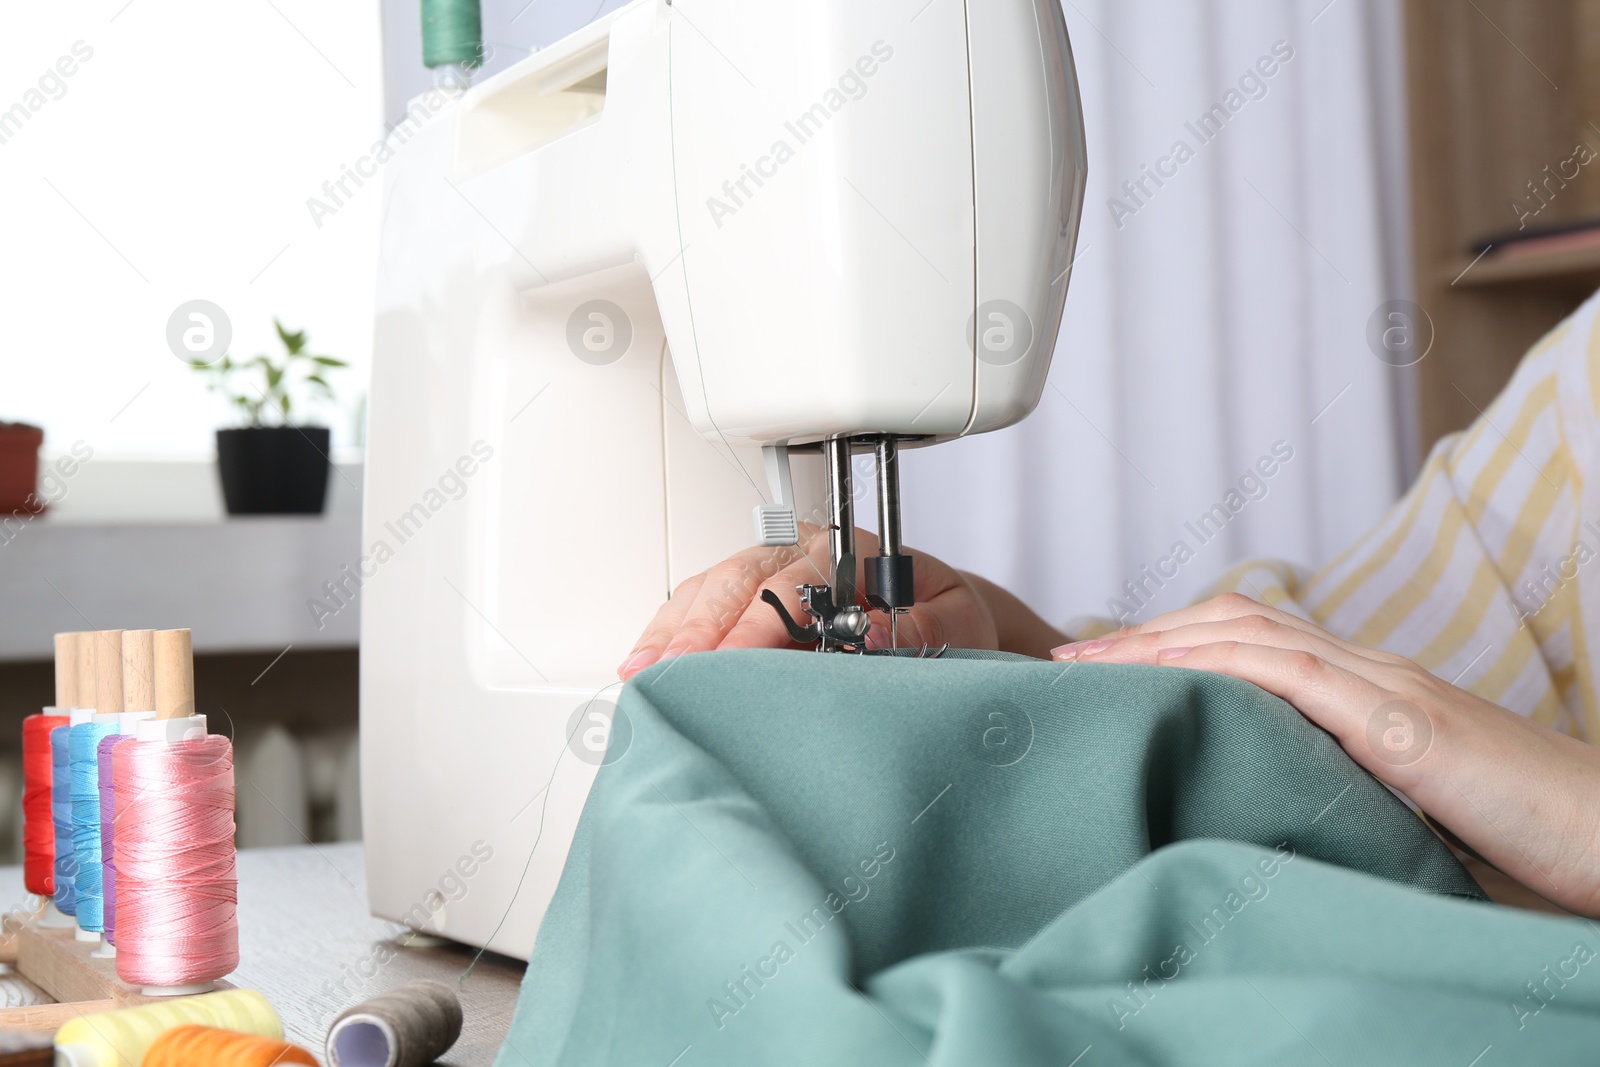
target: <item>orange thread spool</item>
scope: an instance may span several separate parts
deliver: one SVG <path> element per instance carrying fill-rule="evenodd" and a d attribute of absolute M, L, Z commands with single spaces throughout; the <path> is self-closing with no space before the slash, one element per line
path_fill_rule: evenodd
<path fill-rule="evenodd" d="M 142 1062 L 144 1067 L 196 1067 L 203 1064 L 209 1067 L 278 1067 L 297 1064 L 318 1067 L 316 1059 L 304 1048 L 285 1041 L 190 1023 L 165 1031 L 149 1047 Z"/>

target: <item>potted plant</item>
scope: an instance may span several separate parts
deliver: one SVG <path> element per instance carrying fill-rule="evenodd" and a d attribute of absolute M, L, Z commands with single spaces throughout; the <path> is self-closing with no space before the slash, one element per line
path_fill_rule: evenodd
<path fill-rule="evenodd" d="M 34 514 L 44 511 L 44 503 L 37 497 L 38 455 L 44 436 L 41 428 L 23 423 L 12 423 L 0 421 L 0 515 L 13 515 L 19 512 Z"/>
<path fill-rule="evenodd" d="M 325 505 L 329 465 L 330 431 L 325 427 L 293 424 L 296 391 L 308 390 L 315 397 L 331 400 L 334 392 L 323 374 L 328 370 L 348 366 L 343 360 L 306 352 L 306 331 L 289 332 L 275 318 L 274 327 L 287 352 L 277 360 L 263 354 L 237 363 L 226 353 L 214 363 L 192 360 L 191 367 L 209 376 L 210 390 L 224 394 L 246 419 L 246 426 L 216 431 L 218 466 L 227 511 L 230 515 L 321 514 Z"/>

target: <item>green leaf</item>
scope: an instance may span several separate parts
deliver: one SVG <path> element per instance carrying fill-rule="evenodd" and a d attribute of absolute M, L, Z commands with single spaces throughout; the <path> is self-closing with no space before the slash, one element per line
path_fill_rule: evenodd
<path fill-rule="evenodd" d="M 341 368 L 350 366 L 347 362 L 333 357 L 323 356 L 313 356 L 314 361 L 323 366 Z"/>
<path fill-rule="evenodd" d="M 290 412 L 291 404 L 289 396 L 285 393 L 280 396 L 280 407 L 284 415 L 286 420 Z"/>
<path fill-rule="evenodd" d="M 268 389 L 276 392 L 283 377 L 283 370 L 269 363 L 265 366 Z"/>
<path fill-rule="evenodd" d="M 291 333 L 274 317 L 274 325 L 279 337 L 291 356 L 299 353 L 306 343 L 306 331 Z"/>

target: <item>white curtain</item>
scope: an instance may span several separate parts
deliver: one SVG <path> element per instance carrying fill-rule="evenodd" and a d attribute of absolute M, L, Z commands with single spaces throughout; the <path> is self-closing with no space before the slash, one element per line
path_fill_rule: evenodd
<path fill-rule="evenodd" d="M 1087 125 L 1089 178 L 1076 265 L 1050 380 L 1035 415 L 1009 430 L 904 454 L 906 542 L 1009 587 L 1057 625 L 1085 614 L 1150 616 L 1186 603 L 1233 562 L 1262 554 L 1316 566 L 1348 544 L 1380 517 L 1418 462 L 1404 447 L 1408 375 L 1376 359 L 1367 342 L 1368 320 L 1383 303 L 1409 295 L 1399 4 L 1345 0 L 1274 4 L 1227 0 L 1064 0 Z"/>

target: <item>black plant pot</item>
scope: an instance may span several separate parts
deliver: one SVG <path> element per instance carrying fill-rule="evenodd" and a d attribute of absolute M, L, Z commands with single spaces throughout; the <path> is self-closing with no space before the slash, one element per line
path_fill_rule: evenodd
<path fill-rule="evenodd" d="M 219 471 L 227 510 L 230 515 L 319 514 L 324 510 L 328 483 L 330 431 L 321 427 L 254 427 L 218 430 L 216 434 Z"/>

